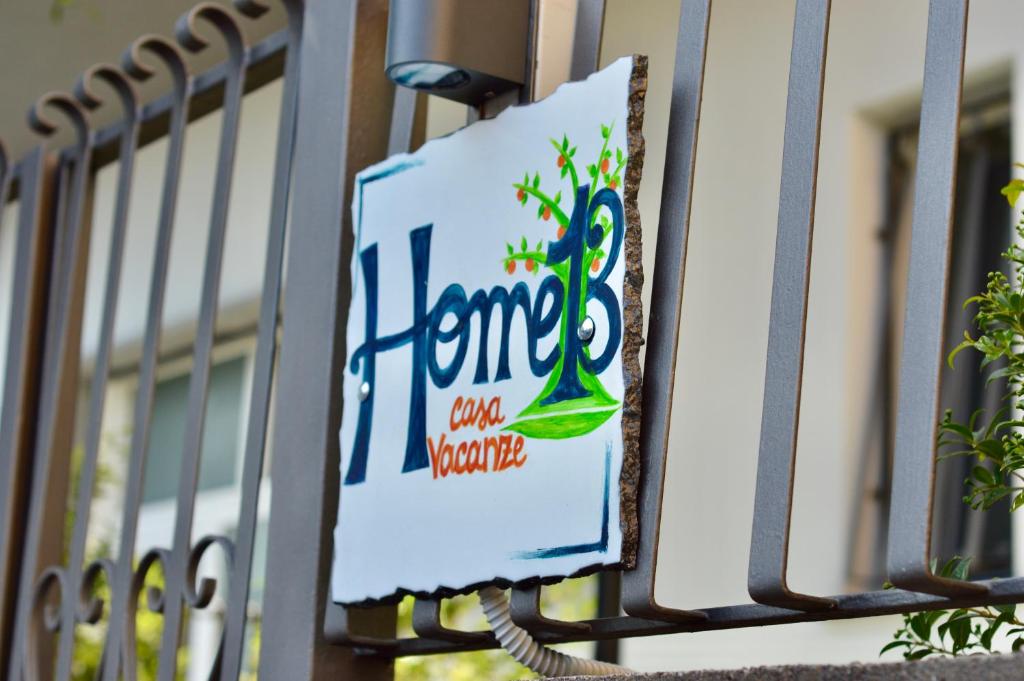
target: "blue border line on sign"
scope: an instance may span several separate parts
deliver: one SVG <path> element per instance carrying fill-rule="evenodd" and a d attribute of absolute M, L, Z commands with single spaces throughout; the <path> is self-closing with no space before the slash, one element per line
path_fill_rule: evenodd
<path fill-rule="evenodd" d="M 359 260 L 358 256 L 361 252 L 361 239 L 363 208 L 363 191 L 366 184 L 390 177 L 415 167 L 423 166 L 424 162 L 420 160 L 409 160 L 400 162 L 369 175 L 357 177 L 358 189 L 358 213 L 356 218 L 354 260 L 355 269 L 353 273 L 352 286 L 353 294 L 357 291 L 359 278 Z"/>
<path fill-rule="evenodd" d="M 607 553 L 609 539 L 610 493 L 611 477 L 610 473 L 611 463 L 611 442 L 606 444 L 602 519 L 600 540 L 593 542 L 519 552 L 512 554 L 514 558 L 524 560 L 545 559 L 596 552 Z"/>

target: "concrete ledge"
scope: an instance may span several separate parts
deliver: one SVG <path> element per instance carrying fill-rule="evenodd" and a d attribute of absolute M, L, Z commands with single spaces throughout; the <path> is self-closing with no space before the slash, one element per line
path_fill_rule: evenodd
<path fill-rule="evenodd" d="M 1017 653 L 892 663 L 872 664 L 856 664 L 841 666 L 792 666 L 766 667 L 735 670 L 660 673 L 610 677 L 563 677 L 560 681 L 619 681 L 626 679 L 637 681 L 879 681 L 998 681 L 1024 679 L 1024 653 Z"/>

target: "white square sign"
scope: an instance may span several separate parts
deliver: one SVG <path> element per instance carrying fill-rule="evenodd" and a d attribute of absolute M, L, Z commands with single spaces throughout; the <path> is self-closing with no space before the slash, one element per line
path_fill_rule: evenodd
<path fill-rule="evenodd" d="M 332 582 L 333 600 L 346 604 L 370 602 L 405 594 L 448 595 L 484 586 L 553 579 L 632 562 L 635 549 L 635 498 L 638 474 L 640 303 L 640 226 L 635 202 L 643 155 L 642 122 L 647 60 L 637 57 L 621 59 L 583 82 L 567 84 L 542 102 L 516 108 L 363 170 L 357 177 L 352 208 L 355 246 L 351 267 L 352 294 L 347 327 L 347 360 L 337 388 L 343 392 L 340 493 Z"/>

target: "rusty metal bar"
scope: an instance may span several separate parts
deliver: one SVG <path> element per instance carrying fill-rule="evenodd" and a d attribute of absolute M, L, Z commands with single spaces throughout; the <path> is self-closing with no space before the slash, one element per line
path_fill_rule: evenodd
<path fill-rule="evenodd" d="M 226 44 L 228 52 L 228 68 L 224 88 L 223 110 L 200 305 L 188 393 L 184 440 L 176 508 L 173 544 L 165 566 L 165 583 L 163 609 L 163 626 L 158 681 L 174 681 L 177 673 L 177 653 L 180 642 L 183 608 L 186 602 L 194 608 L 206 607 L 203 596 L 194 590 L 195 568 L 198 561 L 193 555 L 191 536 L 201 452 L 223 260 L 228 211 L 234 165 L 244 72 L 245 45 L 243 35 L 235 19 L 219 5 L 205 2 L 195 6 L 177 22 L 176 31 L 178 42 L 190 52 L 199 52 L 209 45 L 197 30 L 201 19 L 214 27 Z M 205 547 L 202 541 L 194 548 L 200 556 Z"/>
<path fill-rule="evenodd" d="M 937 428 L 939 422 L 940 374 L 944 354 L 943 337 L 948 289 L 950 250 L 968 8 L 968 0 L 931 0 L 929 9 L 921 115 L 902 350 L 898 392 L 899 396 L 889 529 L 887 564 L 890 582 L 904 589 L 948 596 L 983 593 L 984 586 L 938 577 L 930 569 L 932 510 L 935 475 Z"/>
<path fill-rule="evenodd" d="M 6 165 L 6 184 L 0 204 L 1 210 L 10 194 L 11 181 L 17 172 L 19 203 L 16 241 L 10 292 L 11 302 L 4 383 L 3 412 L 0 418 L 0 520 L 0 659 L 0 670 L 10 669 L 11 649 L 18 597 L 17 584 L 21 563 L 28 490 L 31 485 L 30 474 L 39 388 L 39 367 L 42 355 L 38 340 L 42 337 L 45 312 L 47 255 L 52 229 L 42 218 L 52 185 L 53 168 L 47 174 L 45 149 L 39 145 L 24 157 L 15 169 L 12 164 Z"/>
<path fill-rule="evenodd" d="M 300 87 L 295 146 L 296 165 L 292 193 L 292 229 L 288 241 L 282 338 L 279 364 L 271 478 L 274 484 L 268 538 L 267 582 L 283 586 L 265 593 L 262 639 L 275 644 L 261 648 L 260 675 L 269 679 L 299 678 L 311 681 L 391 679 L 392 667 L 388 660 L 356 656 L 351 649 L 328 643 L 330 635 L 347 636 L 353 631 L 377 639 L 394 637 L 394 608 L 345 610 L 330 603 L 331 521 L 336 512 L 340 486 L 338 440 L 341 403 L 336 381 L 345 357 L 344 340 L 350 284 L 347 274 L 353 248 L 349 206 L 355 171 L 386 156 L 393 89 L 381 70 L 386 39 L 387 11 L 384 0 L 306 0 L 305 26 L 312 27 L 304 34 L 299 55 Z M 302 505 L 288 501 L 302 498 Z"/>
<path fill-rule="evenodd" d="M 38 677 L 41 655 L 35 644 L 42 644 L 34 626 L 46 590 L 53 586 L 60 587 L 59 598 L 74 598 L 67 591 L 64 580 L 46 578 L 43 566 L 59 562 L 60 533 L 55 537 L 48 531 L 58 515 L 63 524 L 74 390 L 77 374 L 85 267 L 89 238 L 88 215 L 89 159 L 91 151 L 91 135 L 84 111 L 75 99 L 62 93 L 48 93 L 41 98 L 30 113 L 30 124 L 40 134 L 50 137 L 58 128 L 45 112 L 48 107 L 61 111 L 75 130 L 76 142 L 66 210 L 57 209 L 56 242 L 51 272 L 52 285 L 47 306 L 47 333 L 44 352 L 42 385 L 31 482 L 30 501 L 18 589 L 18 604 L 8 677 L 19 680 L 24 672 Z M 59 622 L 46 617 L 47 630 L 55 632 Z M 52 498 L 56 503 L 46 504 Z"/>
<path fill-rule="evenodd" d="M 789 589 L 786 578 L 799 417 L 818 157 L 830 7 L 830 0 L 798 0 L 794 21 L 780 195 L 757 477 L 748 573 L 748 590 L 754 602 L 799 609 L 829 608 L 835 604 L 831 600 L 795 593 Z"/>
<path fill-rule="evenodd" d="M 681 9 L 672 91 L 661 207 L 657 238 L 658 250 L 651 286 L 659 294 L 652 297 L 646 345 L 641 432 L 641 477 L 638 498 L 639 534 L 635 569 L 623 573 L 622 602 L 624 611 L 633 616 L 657 620 L 683 621 L 703 618 L 701 613 L 663 608 L 655 599 L 655 578 L 659 535 L 675 376 L 685 264 L 700 111 L 711 4 L 711 0 L 684 0 Z"/>

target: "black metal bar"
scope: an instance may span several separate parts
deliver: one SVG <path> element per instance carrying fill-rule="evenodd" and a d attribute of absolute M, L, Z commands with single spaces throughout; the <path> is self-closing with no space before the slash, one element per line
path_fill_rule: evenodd
<path fill-rule="evenodd" d="M 411 151 L 414 132 L 414 123 L 416 116 L 419 93 L 410 88 L 396 86 L 391 120 L 388 151 L 388 156 Z"/>
<path fill-rule="evenodd" d="M 189 95 L 191 87 L 186 65 L 179 49 L 171 42 L 155 36 L 144 36 L 135 42 L 126 52 L 122 60 L 126 71 L 138 80 L 149 79 L 156 71 L 140 60 L 144 50 L 156 55 L 169 69 L 172 79 L 173 106 L 170 111 L 168 145 L 161 196 L 137 391 L 133 411 L 133 425 L 125 483 L 125 494 L 115 574 L 111 586 L 111 619 L 104 650 L 103 681 L 116 681 L 121 669 L 125 679 L 133 679 L 136 669 L 134 643 L 126 645 L 125 634 L 129 621 L 134 622 L 137 606 L 129 597 L 134 576 L 134 557 L 138 515 L 142 499 L 142 490 L 154 395 L 160 331 L 166 291 L 170 249 L 180 176 L 182 153 Z"/>
<path fill-rule="evenodd" d="M 843 594 L 830 597 L 837 603 L 836 608 L 805 611 L 751 603 L 704 609 L 707 619 L 682 622 L 655 621 L 626 616 L 585 621 L 590 631 L 575 633 L 556 633 L 540 631 L 533 636 L 540 642 L 547 644 L 696 632 L 821 621 L 841 620 L 928 610 L 959 608 L 1024 602 L 1024 577 L 975 582 L 979 590 L 971 594 L 949 598 L 894 589 L 854 594 Z M 366 649 L 366 653 L 386 657 L 462 652 L 498 647 L 496 643 L 454 644 L 431 639 L 407 638 L 388 648 L 379 650 Z"/>
<path fill-rule="evenodd" d="M 442 599 L 437 600 L 416 600 L 413 607 L 412 620 L 412 627 L 415 633 L 421 638 L 460 643 L 493 643 L 495 639 L 492 632 L 473 632 L 457 630 L 446 627 L 440 621 Z"/>
<path fill-rule="evenodd" d="M 29 485 L 28 474 L 30 467 L 28 459 L 36 409 L 35 405 L 38 361 L 40 354 L 37 343 L 42 326 L 41 311 L 45 287 L 38 285 L 45 265 L 45 237 L 48 231 L 41 226 L 45 156 L 44 148 L 40 146 L 29 152 L 12 172 L 18 174 L 19 200 L 17 232 L 10 294 L 11 298 L 3 392 L 3 411 L 0 417 L 0 516 L 0 648 L 0 670 L 9 668 L 17 599 L 17 577 L 22 556 L 25 492 Z M 0 207 L 2 211 L 11 186 L 9 174 Z"/>
<path fill-rule="evenodd" d="M 968 8 L 968 0 L 930 0 L 924 78 L 902 350 L 887 562 L 890 582 L 902 588 L 941 595 L 977 593 L 985 587 L 935 576 L 930 569 L 932 511 L 935 476 L 937 425 L 939 421 L 940 376 L 947 296 L 956 162 Z"/>
<path fill-rule="evenodd" d="M 302 34 L 303 7 L 301 0 L 285 0 L 289 32 L 279 121 L 267 246 L 254 367 L 241 482 L 240 514 L 236 535 L 236 544 L 224 623 L 224 645 L 220 673 L 223 679 L 237 679 L 243 667 L 244 640 L 261 482 L 277 345 L 278 314 L 293 158 L 299 77 L 298 53 Z M 261 15 L 267 7 L 252 0 L 239 0 L 236 4 L 243 12 L 253 16 Z"/>
<path fill-rule="evenodd" d="M 748 591 L 754 601 L 781 607 L 812 609 L 832 607 L 833 601 L 796 593 L 789 589 L 786 578 L 799 417 L 818 155 L 830 7 L 830 0 L 798 0 L 795 14 L 790 69 L 780 197 L 759 453 L 748 575 Z"/>
<path fill-rule="evenodd" d="M 581 632 L 589 630 L 589 625 L 583 622 L 562 621 L 549 618 L 541 613 L 540 601 L 542 586 L 536 585 L 531 587 L 513 588 L 511 592 L 510 603 L 510 613 L 512 621 L 517 625 L 532 633 L 540 631 L 561 632 Z"/>
<path fill-rule="evenodd" d="M 570 80 L 575 81 L 582 80 L 598 69 L 604 21 L 606 0 L 579 0 L 576 15 L 572 56 L 570 70 Z"/>
<path fill-rule="evenodd" d="M 646 347 L 641 434 L 641 478 L 638 498 L 639 534 L 635 569 L 623 573 L 623 609 L 628 614 L 648 619 L 689 620 L 702 618 L 699 613 L 669 609 L 657 604 L 654 595 L 657 554 L 676 365 L 686 252 L 708 31 L 712 0 L 684 0 L 681 11 L 673 81 L 663 190 L 657 240 L 658 250 L 651 286 L 659 294 L 652 298 Z"/>
<path fill-rule="evenodd" d="M 33 466 L 29 509 L 18 591 L 18 608 L 8 677 L 19 680 L 24 670 L 38 666 L 37 651 L 28 649 L 25 642 L 36 639 L 27 635 L 36 617 L 32 614 L 36 604 L 36 578 L 42 571 L 38 564 L 44 544 L 44 531 L 50 502 L 63 513 L 64 499 L 50 499 L 48 495 L 53 464 L 58 457 L 57 449 L 62 441 L 61 391 L 71 373 L 70 355 L 78 350 L 70 341 L 80 336 L 72 326 L 81 322 L 81 317 L 72 308 L 81 298 L 76 274 L 81 272 L 88 236 L 84 223 L 91 138 L 85 113 L 75 99 L 60 93 L 48 93 L 41 98 L 30 113 L 30 123 L 37 132 L 49 136 L 58 128 L 43 111 L 48 106 L 59 110 L 67 117 L 75 131 L 77 142 L 66 213 L 58 210 L 58 249 L 55 253 L 54 285 L 49 296 L 40 412 Z M 56 582 L 44 580 L 39 587 L 44 588 Z M 61 594 L 61 598 L 70 598 L 70 594 Z"/>
<path fill-rule="evenodd" d="M 266 590 L 261 640 L 275 642 L 261 648 L 260 676 L 269 679 L 302 678 L 310 681 L 390 679 L 392 668 L 387 661 L 357 657 L 350 649 L 327 642 L 332 635 L 352 638 L 352 629 L 374 639 L 394 637 L 394 608 L 345 610 L 330 603 L 331 534 L 340 490 L 338 440 L 341 401 L 336 379 L 345 360 L 345 331 L 350 285 L 347 274 L 353 246 L 349 206 L 354 172 L 386 155 L 393 88 L 381 70 L 386 39 L 387 9 L 383 0 L 307 0 L 304 20 L 306 27 L 299 54 L 300 86 L 295 146 L 296 165 L 292 193 L 292 229 L 288 240 L 282 340 L 279 361 L 271 478 L 274 486 L 268 536 L 267 582 L 284 587 Z M 287 501 L 302 498 L 302 505 Z"/>
<path fill-rule="evenodd" d="M 236 21 L 221 5 L 205 2 L 195 6 L 178 21 L 176 32 L 179 43 L 189 51 L 198 52 L 209 46 L 197 30 L 201 19 L 214 27 L 226 43 L 228 52 L 228 72 L 225 80 L 223 110 L 198 322 L 194 342 L 195 347 L 189 383 L 184 442 L 176 507 L 173 543 L 169 563 L 164 566 L 166 583 L 163 607 L 163 626 L 158 681 L 174 681 L 177 673 L 177 661 L 184 601 L 195 601 L 186 590 L 191 549 L 191 537 L 210 374 L 214 332 L 217 314 L 229 203 L 234 165 L 245 63 L 244 37 Z"/>
<path fill-rule="evenodd" d="M 98 348 L 91 382 L 84 456 L 79 475 L 74 524 L 68 561 L 65 574 L 67 593 L 62 594 L 60 615 L 61 619 L 56 669 L 56 679 L 70 679 L 76 622 L 84 618 L 77 594 L 82 592 L 85 551 L 91 503 L 96 479 L 104 409 L 124 251 L 129 199 L 131 191 L 138 126 L 138 103 L 133 87 L 122 72 L 107 64 L 88 69 L 78 83 L 76 94 L 85 107 L 96 108 L 103 102 L 91 89 L 93 77 L 103 80 L 116 89 L 123 111 L 121 144 L 115 205 L 107 263 L 106 279 Z"/>

